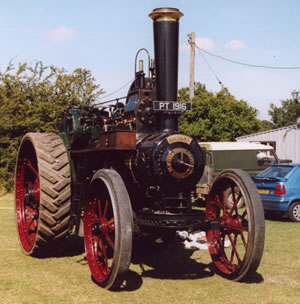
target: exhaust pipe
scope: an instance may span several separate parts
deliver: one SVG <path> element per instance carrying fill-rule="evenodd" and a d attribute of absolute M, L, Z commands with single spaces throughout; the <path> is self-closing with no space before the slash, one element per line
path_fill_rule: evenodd
<path fill-rule="evenodd" d="M 148 15 L 153 19 L 154 37 L 154 50 L 155 54 L 156 76 L 157 98 L 158 101 L 177 101 L 178 81 L 178 48 L 179 26 L 179 20 L 183 15 L 178 9 L 172 8 L 156 8 Z M 173 131 L 178 131 L 178 115 L 164 113 L 159 115 L 158 124 L 158 131 L 168 132 Z"/>

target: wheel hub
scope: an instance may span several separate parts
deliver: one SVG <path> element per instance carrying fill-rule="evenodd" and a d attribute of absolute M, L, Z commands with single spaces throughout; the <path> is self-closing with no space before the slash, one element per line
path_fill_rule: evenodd
<path fill-rule="evenodd" d="M 102 236 L 103 237 L 108 234 L 109 230 L 108 221 L 106 218 L 102 217 L 102 219 L 101 217 L 98 223 L 99 227 L 99 231 Z"/>
<path fill-rule="evenodd" d="M 221 220 L 221 226 L 224 232 L 229 233 L 233 232 L 236 230 L 240 230 L 239 228 L 243 225 L 243 221 L 241 217 L 239 215 L 235 216 L 230 216 L 230 215 L 226 213 L 224 217 Z"/>
<path fill-rule="evenodd" d="M 26 187 L 26 191 L 25 198 L 26 204 L 32 206 L 34 209 L 38 207 L 40 194 L 39 186 L 38 186 L 36 182 L 32 187 L 31 185 Z"/>

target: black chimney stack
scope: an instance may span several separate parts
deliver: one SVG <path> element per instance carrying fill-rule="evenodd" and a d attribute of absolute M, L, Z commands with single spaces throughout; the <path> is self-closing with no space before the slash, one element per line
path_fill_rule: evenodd
<path fill-rule="evenodd" d="M 183 15 L 178 9 L 172 8 L 156 8 L 148 15 L 153 19 L 154 31 L 154 39 L 155 59 L 157 91 L 157 101 L 177 101 L 178 81 L 178 48 L 179 26 L 179 20 Z M 159 116 L 159 131 L 178 131 L 178 115 L 164 113 Z"/>

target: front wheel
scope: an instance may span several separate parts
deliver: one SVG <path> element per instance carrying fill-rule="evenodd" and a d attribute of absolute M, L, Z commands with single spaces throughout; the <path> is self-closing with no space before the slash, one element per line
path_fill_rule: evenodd
<path fill-rule="evenodd" d="M 130 200 L 124 182 L 118 173 L 113 170 L 103 169 L 97 171 L 93 177 L 89 189 L 88 201 L 85 206 L 84 213 L 84 238 L 85 248 L 88 264 L 94 281 L 99 285 L 107 289 L 114 289 L 119 288 L 122 283 L 124 273 L 126 273 L 129 267 L 131 258 L 133 231 L 133 219 Z"/>
<path fill-rule="evenodd" d="M 213 185 L 207 201 L 206 212 L 206 218 L 212 223 L 211 228 L 207 232 L 207 241 L 211 258 L 218 273 L 227 278 L 236 281 L 242 281 L 255 272 L 259 265 L 263 254 L 265 230 L 264 213 L 262 202 L 254 183 L 247 173 L 239 169 L 229 169 L 221 172 Z M 232 203 L 228 209 L 228 196 L 226 192 L 229 187 L 231 189 L 232 197 Z M 239 203 L 243 200 L 243 204 Z"/>

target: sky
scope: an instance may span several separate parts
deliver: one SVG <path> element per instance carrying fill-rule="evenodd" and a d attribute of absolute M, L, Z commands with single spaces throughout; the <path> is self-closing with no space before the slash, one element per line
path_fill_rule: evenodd
<path fill-rule="evenodd" d="M 70 73 L 77 68 L 89 69 L 97 82 L 105 92 L 101 101 L 126 96 L 130 82 L 134 77 L 134 62 L 137 51 L 141 48 L 147 48 L 153 58 L 153 22 L 148 16 L 155 7 L 176 7 L 185 15 L 180 19 L 179 54 L 179 79 L 178 88 L 188 87 L 189 81 L 190 50 L 187 42 L 189 33 L 195 32 L 197 46 L 204 51 L 236 61 L 249 64 L 277 67 L 300 67 L 300 37 L 299 33 L 300 23 L 300 0 L 254 0 L 250 1 L 230 0 L 213 0 L 209 1 L 191 0 L 111 0 L 107 1 L 97 0 L 78 1 L 74 0 L 14 0 L 8 1 L 0 0 L 0 71 L 4 71 L 10 61 L 15 65 L 26 62 L 32 66 L 38 61 L 42 61 L 44 65 L 52 65 L 65 68 Z M 244 100 L 259 111 L 258 119 L 270 119 L 268 112 L 271 102 L 280 107 L 280 101 L 290 98 L 292 90 L 300 90 L 300 69 L 277 69 L 257 68 L 236 64 L 210 55 L 197 49 L 195 61 L 195 81 L 205 84 L 207 89 L 215 93 L 221 89 L 218 78 L 237 100 Z"/>

